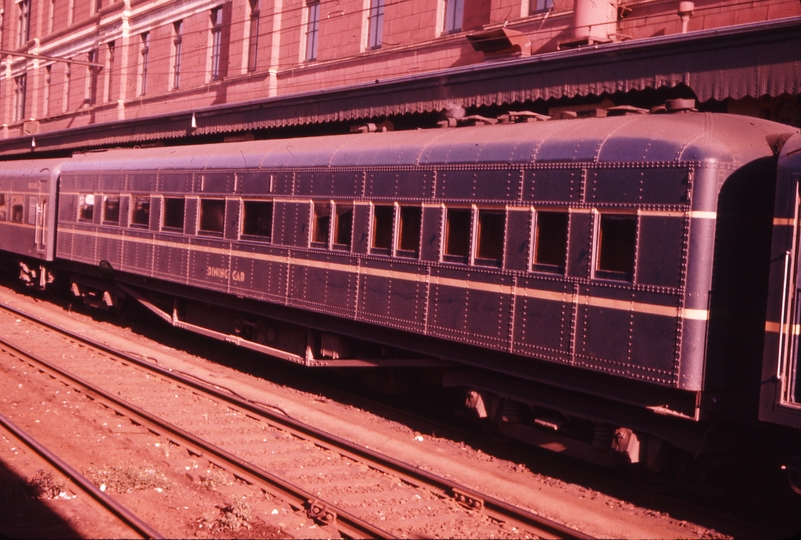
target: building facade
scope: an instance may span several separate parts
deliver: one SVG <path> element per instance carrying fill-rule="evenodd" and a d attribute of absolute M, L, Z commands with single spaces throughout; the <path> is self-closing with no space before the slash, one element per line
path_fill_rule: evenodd
<path fill-rule="evenodd" d="M 796 0 L 699 0 L 693 3 L 673 0 L 631 0 L 590 2 L 565 0 L 4 0 L 0 18 L 0 108 L 4 139 L 212 107 L 322 91 L 495 62 L 508 62 L 533 56 L 562 55 L 607 44 L 725 28 L 801 16 L 801 4 Z M 789 99 L 798 104 L 798 95 L 765 95 L 726 99 L 725 110 L 801 124 L 796 108 L 783 107 Z"/>

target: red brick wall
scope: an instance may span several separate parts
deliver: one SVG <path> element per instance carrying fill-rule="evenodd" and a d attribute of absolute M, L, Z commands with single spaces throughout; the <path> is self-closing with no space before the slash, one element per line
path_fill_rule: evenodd
<path fill-rule="evenodd" d="M 105 70 L 98 77 L 97 103 L 93 107 L 85 103 L 87 68 L 74 64 L 66 114 L 63 110 L 64 62 L 53 63 L 48 107 L 44 103 L 44 68 L 35 69 L 33 61 L 16 57 L 11 67 L 11 79 L 28 70 L 26 112 L 39 120 L 42 131 L 89 123 L 156 114 L 345 85 L 408 75 L 482 62 L 485 57 L 471 48 L 463 36 L 470 31 L 503 26 L 528 34 L 533 54 L 555 51 L 559 43 L 570 39 L 573 0 L 556 0 L 551 12 L 527 15 L 528 0 L 465 0 L 464 32 L 440 36 L 438 12 L 445 0 L 386 1 L 381 49 L 363 51 L 369 0 L 322 1 L 320 12 L 317 59 L 307 63 L 302 55 L 306 41 L 307 0 L 261 0 L 257 70 L 247 72 L 249 0 L 217 0 L 217 4 L 195 0 L 158 4 L 151 0 L 134 0 L 127 15 L 121 0 L 105 0 L 100 13 L 94 13 L 94 0 L 74 0 L 74 20 L 69 27 L 69 0 L 56 0 L 51 33 L 50 0 L 32 0 L 31 38 L 38 38 L 40 54 L 86 59 L 88 49 L 98 47 L 98 61 L 106 66 L 107 41 L 114 39 L 116 50 L 109 97 Z M 688 29 L 692 31 L 801 15 L 801 4 L 796 0 L 697 0 Z M 680 32 L 677 0 L 623 1 L 630 10 L 617 26 L 621 38 L 637 39 Z M 210 81 L 210 9 L 218 4 L 225 9 L 220 81 Z M 11 0 L 4 0 L 2 48 L 18 50 L 17 25 L 18 6 Z M 19 133 L 20 124 L 13 121 L 14 91 L 13 79 L 0 84 L 0 102 L 9 137 Z M 183 34 L 180 89 L 173 89 L 173 22 L 183 19 Z M 147 96 L 139 96 L 141 32 L 150 31 Z M 281 20 L 277 50 L 273 51 L 273 23 L 278 11 Z M 34 40 L 20 50 L 34 52 Z M 123 21 L 130 28 L 128 37 L 123 33 Z M 49 117 L 40 117 L 46 109 Z"/>

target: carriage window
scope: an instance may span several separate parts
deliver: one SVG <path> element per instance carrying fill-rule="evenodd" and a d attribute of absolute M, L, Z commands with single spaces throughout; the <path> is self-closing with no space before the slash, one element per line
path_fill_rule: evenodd
<path fill-rule="evenodd" d="M 4 194 L 0 194 L 0 221 L 5 221 L 7 218 L 7 206 L 6 195 Z"/>
<path fill-rule="evenodd" d="M 601 215 L 598 239 L 598 251 L 596 267 L 596 276 L 614 279 L 632 279 L 634 270 L 636 235 L 636 215 Z"/>
<path fill-rule="evenodd" d="M 476 263 L 485 265 L 500 266 L 503 259 L 503 252 L 505 232 L 505 212 L 500 210 L 479 210 L 477 225 L 477 242 Z"/>
<path fill-rule="evenodd" d="M 11 209 L 11 221 L 21 223 L 23 222 L 23 196 L 12 196 L 10 201 Z"/>
<path fill-rule="evenodd" d="M 314 203 L 314 209 L 312 229 L 312 242 L 316 244 L 324 244 L 326 248 L 328 246 L 330 222 L 330 203 Z"/>
<path fill-rule="evenodd" d="M 382 205 L 384 206 L 374 206 L 373 211 L 373 227 L 372 248 L 377 249 L 390 250 L 392 241 L 394 210 L 394 206 Z"/>
<path fill-rule="evenodd" d="M 341 249 L 350 249 L 352 232 L 353 214 L 353 205 L 342 205 L 338 204 L 335 206 L 336 212 L 334 230 L 334 245 Z"/>
<path fill-rule="evenodd" d="M 164 198 L 164 210 L 163 227 L 166 229 L 183 229 L 185 209 L 185 199 L 181 198 Z"/>
<path fill-rule="evenodd" d="M 397 254 L 400 256 L 417 257 L 419 252 L 420 239 L 421 233 L 422 211 L 421 207 L 413 206 L 401 206 L 399 210 L 399 221 L 398 230 L 399 236 L 397 244 Z"/>
<path fill-rule="evenodd" d="M 465 259 L 469 256 L 470 246 L 471 209 L 459 209 L 449 208 L 446 215 L 445 246 L 444 253 L 446 256 L 457 257 L 460 259 Z"/>
<path fill-rule="evenodd" d="M 149 226 L 150 197 L 134 196 L 131 213 L 131 224 L 137 226 Z"/>
<path fill-rule="evenodd" d="M 120 197 L 118 196 L 104 196 L 103 220 L 104 222 L 119 223 Z"/>
<path fill-rule="evenodd" d="M 558 272 L 565 265 L 567 250 L 568 220 L 568 212 L 537 212 L 536 217 L 534 258 L 535 270 Z"/>
<path fill-rule="evenodd" d="M 204 199 L 200 201 L 200 216 L 199 231 L 206 232 L 222 233 L 224 228 L 225 208 L 225 201 L 214 199 Z"/>
<path fill-rule="evenodd" d="M 270 201 L 245 201 L 244 205 L 243 228 L 242 233 L 245 235 L 259 236 L 269 240 L 271 236 L 273 209 L 273 203 Z"/>
<path fill-rule="evenodd" d="M 79 221 L 86 221 L 91 222 L 93 219 L 93 212 L 95 197 L 93 194 L 89 194 L 85 195 L 79 195 L 78 212 L 79 212 L 78 217 Z"/>

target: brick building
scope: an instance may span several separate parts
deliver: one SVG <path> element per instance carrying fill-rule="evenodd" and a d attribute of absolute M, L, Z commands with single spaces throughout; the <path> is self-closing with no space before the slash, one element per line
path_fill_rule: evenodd
<path fill-rule="evenodd" d="M 535 67 L 534 60 L 563 63 L 609 46 L 644 47 L 688 43 L 676 37 L 697 35 L 708 41 L 720 38 L 720 32 L 777 21 L 801 22 L 801 4 L 796 0 L 698 0 L 694 3 L 671 0 L 629 0 L 592 2 L 565 0 L 4 0 L 0 21 L 3 70 L 0 79 L 0 103 L 4 138 L 26 137 L 94 125 L 105 125 L 260 101 L 279 104 L 293 96 L 306 96 L 306 100 L 329 99 L 335 89 L 394 81 L 423 81 L 424 90 L 437 97 L 438 77 L 496 65 L 513 70 L 516 62 Z M 765 90 L 699 94 L 700 98 L 714 99 L 717 109 L 775 118 L 790 123 L 799 123 L 798 96 L 800 52 L 795 52 L 763 80 L 788 71 L 785 82 Z M 610 101 L 608 88 L 589 79 L 574 92 L 542 94 L 540 106 L 571 106 L 570 97 L 582 97 L 577 103 Z M 614 90 L 672 87 L 690 82 L 643 74 L 636 85 L 626 82 L 626 64 L 620 64 Z M 404 102 L 407 86 L 384 92 L 396 113 L 423 111 Z M 338 116 L 320 116 L 295 103 L 289 113 L 295 123 L 328 121 Z M 449 100 L 468 106 L 481 104 L 459 93 L 429 102 L 430 110 Z M 350 118 L 386 117 L 387 111 L 351 113 Z M 495 105 L 534 100 L 525 98 L 497 99 Z M 715 71 L 715 64 L 693 68 L 701 75 Z M 746 61 L 771 64 L 769 49 L 764 58 Z"/>

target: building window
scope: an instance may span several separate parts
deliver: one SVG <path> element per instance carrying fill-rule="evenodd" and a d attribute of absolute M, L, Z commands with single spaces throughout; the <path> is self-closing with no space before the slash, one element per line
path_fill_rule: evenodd
<path fill-rule="evenodd" d="M 529 13 L 532 14 L 541 13 L 553 9 L 554 4 L 554 0 L 530 0 L 529 9 Z"/>
<path fill-rule="evenodd" d="M 534 269 L 538 271 L 555 272 L 560 272 L 565 264 L 567 254 L 568 212 L 537 212 L 536 217 L 534 247 Z"/>
<path fill-rule="evenodd" d="M 15 121 L 22 121 L 25 119 L 26 111 L 26 98 L 27 74 L 23 74 L 15 78 L 15 102 L 14 117 Z"/>
<path fill-rule="evenodd" d="M 114 68 L 115 54 L 115 42 L 112 41 L 107 44 L 107 55 L 106 78 L 106 102 L 111 102 L 113 99 L 113 94 L 112 89 Z"/>
<path fill-rule="evenodd" d="M 633 215 L 601 215 L 598 236 L 598 250 L 596 266 L 596 276 L 603 278 L 632 280 L 634 272 L 637 218 Z"/>
<path fill-rule="evenodd" d="M 216 8 L 211 11 L 211 19 L 212 27 L 211 31 L 212 37 L 211 64 L 211 80 L 218 80 L 220 76 L 221 44 L 222 46 L 222 20 L 223 12 L 221 6 L 220 8 Z"/>
<path fill-rule="evenodd" d="M 62 105 L 62 112 L 67 112 L 69 109 L 69 99 L 71 87 L 71 65 L 67 64 L 65 71 L 65 76 L 63 88 Z"/>
<path fill-rule="evenodd" d="M 45 66 L 45 72 L 43 94 L 43 103 L 42 112 L 44 117 L 49 116 L 50 104 L 50 99 L 52 76 L 52 67 L 52 65 Z"/>
<path fill-rule="evenodd" d="M 56 15 L 56 7 L 55 9 L 56 0 L 50 0 L 49 4 L 50 6 L 50 17 L 48 23 L 48 34 L 52 33 L 54 28 L 54 24 Z"/>
<path fill-rule="evenodd" d="M 26 44 L 30 36 L 30 14 L 31 0 L 22 0 L 18 2 L 19 10 L 19 26 L 18 31 L 19 39 L 18 46 L 22 47 Z"/>
<path fill-rule="evenodd" d="M 445 7 L 443 33 L 453 33 L 461 31 L 463 22 L 464 0 L 445 0 Z"/>
<path fill-rule="evenodd" d="M 251 72 L 255 71 L 257 67 L 258 40 L 260 11 L 259 6 L 259 0 L 249 0 L 250 8 L 250 24 L 248 42 L 248 59 L 247 70 Z"/>
<path fill-rule="evenodd" d="M 96 0 L 95 3 L 95 12 L 97 12 L 101 11 L 102 7 L 102 0 Z"/>
<path fill-rule="evenodd" d="M 373 49 L 379 49 L 382 45 L 384 10 L 384 0 L 372 0 L 368 18 L 369 25 L 368 48 Z"/>
<path fill-rule="evenodd" d="M 141 33 L 141 43 L 140 66 L 140 95 L 146 95 L 147 85 L 147 71 L 148 65 L 149 43 L 149 32 Z"/>
<path fill-rule="evenodd" d="M 87 66 L 87 85 L 86 90 L 85 103 L 90 106 L 96 104 L 97 94 L 97 86 L 99 69 L 95 66 Z M 88 62 L 96 63 L 98 59 L 98 52 L 96 50 L 88 52 L 87 57 Z"/>
<path fill-rule="evenodd" d="M 174 29 L 173 52 L 174 61 L 173 62 L 173 89 L 178 89 L 180 85 L 181 57 L 182 51 L 182 35 L 183 21 L 176 21 L 173 25 Z"/>
<path fill-rule="evenodd" d="M 306 48 L 305 61 L 313 61 L 317 59 L 317 53 L 319 26 L 320 6 L 319 0 L 313 0 L 307 4 L 308 13 L 308 17 L 306 41 Z"/>
<path fill-rule="evenodd" d="M 131 212 L 131 224 L 134 226 L 146 227 L 149 225 L 150 207 L 150 196 L 134 196 Z"/>

